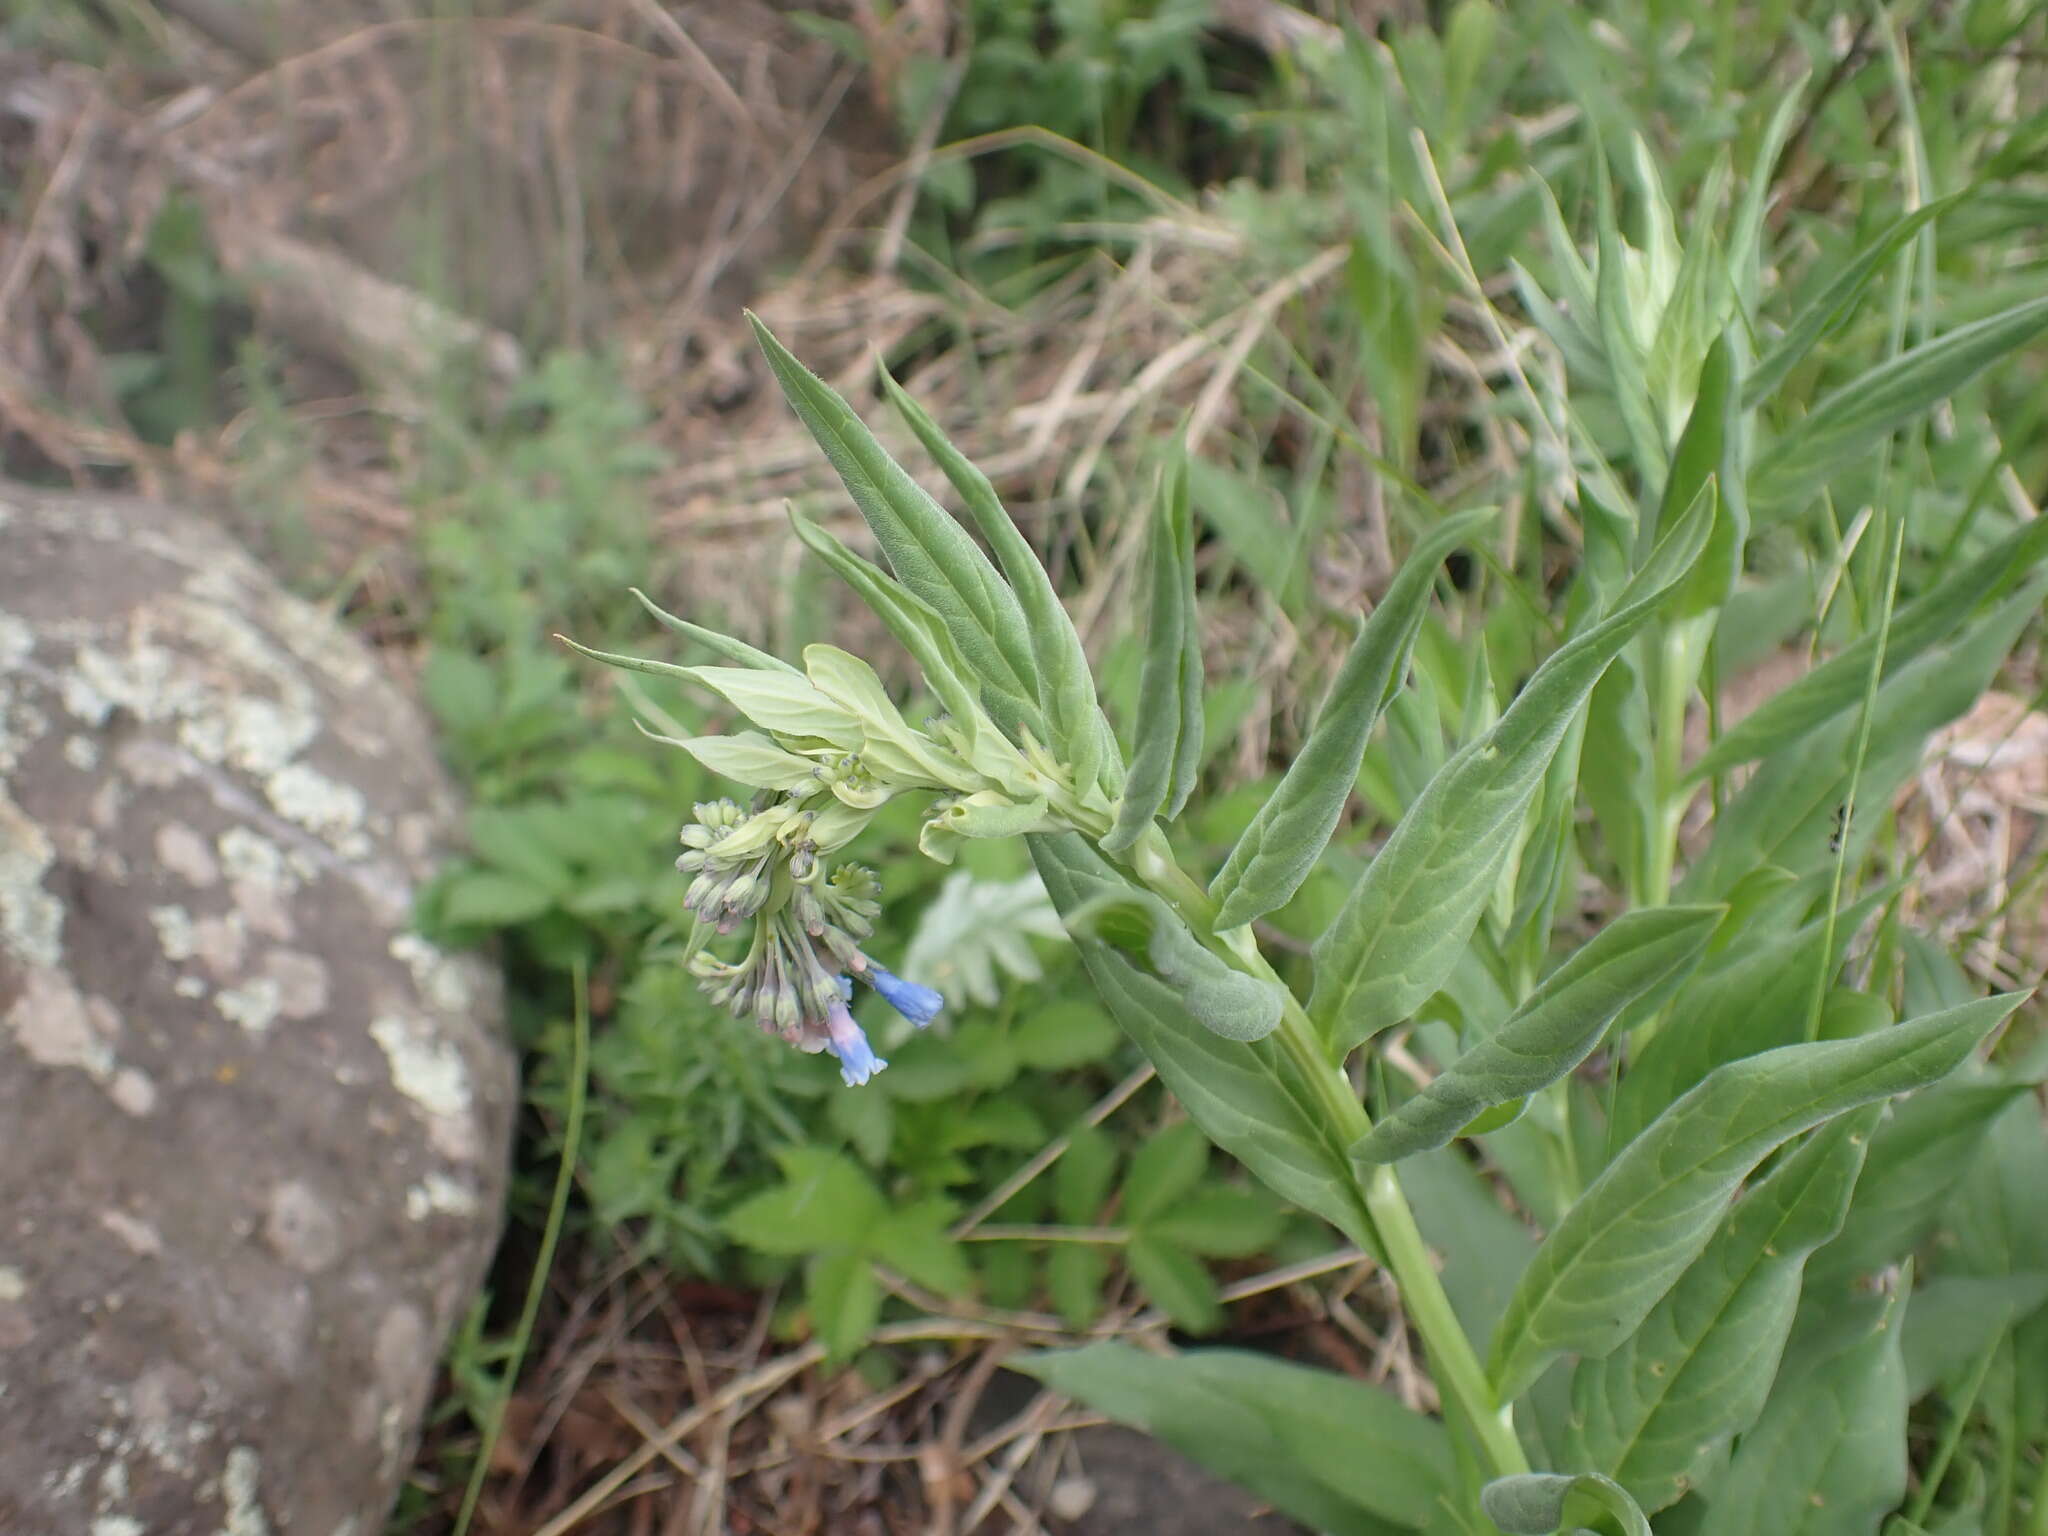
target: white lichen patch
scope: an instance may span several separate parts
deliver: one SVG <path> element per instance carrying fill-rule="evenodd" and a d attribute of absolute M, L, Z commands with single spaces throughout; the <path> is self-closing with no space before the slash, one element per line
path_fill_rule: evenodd
<path fill-rule="evenodd" d="M 132 1516 L 119 1514 L 108 1514 L 95 1517 L 90 1530 L 92 1536 L 146 1536 L 146 1529 L 141 1521 Z"/>
<path fill-rule="evenodd" d="M 100 753 L 98 743 L 91 738 L 80 734 L 74 734 L 67 737 L 63 747 L 63 754 L 67 764 L 82 773 L 91 772 L 99 767 Z"/>
<path fill-rule="evenodd" d="M 0 773 L 12 773 L 28 749 L 41 739 L 49 729 L 48 716 L 25 698 L 17 697 L 12 689 L 0 684 Z"/>
<path fill-rule="evenodd" d="M 138 638 L 122 656 L 91 645 L 79 646 L 63 679 L 60 693 L 65 706 L 81 723 L 94 727 L 102 726 L 115 707 L 124 708 L 145 722 L 160 719 L 191 699 L 191 685 L 175 678 L 176 658 L 165 648 Z"/>
<path fill-rule="evenodd" d="M 144 1072 L 131 1066 L 124 1066 L 116 1070 L 108 1087 L 109 1096 L 116 1106 L 132 1116 L 140 1118 L 153 1112 L 157 1099 L 157 1091 L 153 1080 Z"/>
<path fill-rule="evenodd" d="M 104 999 L 83 997 L 62 973 L 44 966 L 27 969 L 20 994 L 6 1014 L 6 1022 L 21 1048 L 40 1065 L 52 1068 L 78 1067 L 99 1082 L 107 1080 L 115 1067 L 112 1040 L 121 1028 L 118 1015 Z"/>
<path fill-rule="evenodd" d="M 278 982 L 270 976 L 251 977 L 238 985 L 224 988 L 216 994 L 213 1004 L 223 1017 L 254 1036 L 268 1031 L 281 1012 L 282 990 Z"/>
<path fill-rule="evenodd" d="M 433 1008 L 454 1015 L 468 1014 L 476 1003 L 468 968 L 416 934 L 402 933 L 390 940 L 387 952 L 406 966 L 422 996 Z"/>
<path fill-rule="evenodd" d="M 154 840 L 155 853 L 160 866 L 193 886 L 207 888 L 217 883 L 220 877 L 220 868 L 206 837 L 184 823 L 170 822 L 158 827 Z"/>
<path fill-rule="evenodd" d="M 326 1009 L 329 996 L 329 976 L 326 964 L 314 955 L 292 950 L 274 949 L 265 954 L 262 964 L 263 975 L 276 984 L 278 1011 L 287 1018 L 298 1019 L 313 1017 Z"/>
<path fill-rule="evenodd" d="M 269 776 L 286 766 L 319 735 L 319 718 L 308 708 L 290 708 L 262 698 L 243 698 L 229 704 L 225 717 L 225 757 L 229 764 L 259 778 Z"/>
<path fill-rule="evenodd" d="M 269 1529 L 258 1498 L 261 1470 L 261 1463 L 257 1452 L 249 1446 L 236 1446 L 229 1450 L 221 1482 L 224 1511 L 224 1522 L 218 1536 L 268 1536 Z"/>
<path fill-rule="evenodd" d="M 429 1116 L 432 1141 L 448 1157 L 467 1160 L 473 1153 L 473 1128 L 469 1122 L 473 1090 L 463 1057 L 449 1043 L 436 1037 L 429 1023 L 389 1013 L 372 1021 L 369 1032 L 386 1057 L 393 1087 Z"/>
<path fill-rule="evenodd" d="M 0 1266 L 0 1303 L 18 1302 L 26 1296 L 28 1287 L 25 1279 L 19 1270 L 12 1266 Z"/>
<path fill-rule="evenodd" d="M 471 1215 L 477 1208 L 476 1195 L 469 1186 L 444 1174 L 436 1172 L 427 1175 L 421 1182 L 410 1187 L 405 1195 L 408 1218 L 415 1222 L 424 1221 L 436 1213 L 458 1216 Z"/>
<path fill-rule="evenodd" d="M 173 992 L 180 997 L 194 1000 L 202 999 L 207 995 L 209 988 L 207 982 L 202 978 L 188 973 L 177 977 L 173 983 Z"/>
<path fill-rule="evenodd" d="M 197 952 L 195 926 L 190 913 L 184 907 L 173 904 L 165 904 L 150 908 L 148 916 L 157 933 L 159 946 L 166 958 L 175 964 L 192 958 Z"/>
<path fill-rule="evenodd" d="M 0 672 L 13 672 L 33 654 L 36 646 L 36 635 L 32 626 L 16 616 L 0 611 Z"/>
<path fill-rule="evenodd" d="M 338 782 L 305 763 L 293 762 L 273 773 L 265 783 L 266 794 L 280 815 L 314 833 L 346 858 L 361 858 L 369 854 L 369 842 L 361 830 L 368 810 L 362 794 L 351 786 Z"/>
<path fill-rule="evenodd" d="M 55 969 L 61 961 L 62 906 L 40 883 L 54 860 L 54 848 L 41 826 L 25 813 L 0 789 L 0 942 L 31 966 Z"/>

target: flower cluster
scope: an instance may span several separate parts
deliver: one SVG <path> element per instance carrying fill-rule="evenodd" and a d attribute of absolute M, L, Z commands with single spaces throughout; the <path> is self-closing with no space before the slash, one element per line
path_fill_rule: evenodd
<path fill-rule="evenodd" d="M 898 977 L 861 951 L 879 911 L 877 878 L 864 867 L 843 864 L 831 870 L 805 835 L 812 823 L 800 813 L 789 814 L 788 802 L 749 814 L 729 799 L 696 806 L 696 820 L 684 829 L 678 870 L 694 876 L 684 901 L 691 911 L 719 934 L 729 934 L 745 921 L 753 924 L 752 942 L 742 959 L 730 962 L 700 951 L 691 967 L 713 1001 L 806 1052 L 832 1051 L 847 1085 L 861 1085 L 886 1066 L 851 1015 L 852 983 L 859 978 L 920 1029 L 933 1022 L 945 1004 L 941 994 Z"/>
<path fill-rule="evenodd" d="M 699 951 L 690 964 L 712 1000 L 802 1049 L 835 1053 L 847 1084 L 862 1084 L 886 1066 L 849 1013 L 854 982 L 867 984 L 917 1027 L 928 1025 L 944 1005 L 938 992 L 896 976 L 861 951 L 879 909 L 873 873 L 832 861 L 883 805 L 906 791 L 933 796 L 918 839 L 925 854 L 949 864 L 961 840 L 1108 824 L 1109 803 L 1093 773 L 1075 773 L 1023 730 L 1015 740 L 997 728 L 972 692 L 950 671 L 926 678 L 946 711 L 916 726 L 904 719 L 871 666 L 835 646 L 807 646 L 803 673 L 731 641 L 720 646 L 746 666 L 681 667 L 586 651 L 613 664 L 677 675 L 713 690 L 758 728 L 728 735 L 662 740 L 689 752 L 712 771 L 760 792 L 751 808 L 727 799 L 698 805 L 676 868 L 691 877 L 684 903 L 710 935 L 750 934 L 747 949 L 736 961 Z M 690 627 L 654 610 L 672 628 Z"/>

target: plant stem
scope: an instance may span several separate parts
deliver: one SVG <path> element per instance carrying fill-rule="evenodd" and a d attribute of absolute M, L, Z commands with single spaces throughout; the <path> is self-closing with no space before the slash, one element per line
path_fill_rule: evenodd
<path fill-rule="evenodd" d="M 1378 1165 L 1363 1175 L 1355 1162 L 1349 1166 L 1356 1197 L 1367 1213 L 1408 1317 L 1420 1337 L 1444 1402 L 1468 1425 L 1495 1478 L 1529 1471 L 1528 1464 L 1513 1426 L 1511 1407 L 1498 1402 L 1478 1355 L 1450 1303 L 1392 1165 Z M 1312 1086 L 1339 1145 L 1350 1147 L 1371 1130 L 1371 1121 L 1340 1065 L 1333 1063 L 1319 1031 L 1259 949 L 1248 926 L 1218 936 L 1214 929 L 1215 906 L 1201 886 L 1179 867 L 1158 828 L 1151 829 L 1131 850 L 1133 869 L 1155 893 L 1173 903 L 1203 937 L 1228 949 L 1247 969 L 1280 987 L 1287 996 L 1276 1038 Z"/>

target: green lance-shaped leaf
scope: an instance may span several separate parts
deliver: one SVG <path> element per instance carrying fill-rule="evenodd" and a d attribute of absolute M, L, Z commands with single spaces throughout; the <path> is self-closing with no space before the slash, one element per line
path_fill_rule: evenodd
<path fill-rule="evenodd" d="M 1742 573 L 1749 521 L 1735 451 L 1740 431 L 1736 403 L 1739 386 L 1739 369 L 1731 336 L 1725 332 L 1709 348 L 1701 368 L 1693 408 L 1672 457 L 1659 510 L 1658 527 L 1690 505 L 1711 478 L 1717 482 L 1719 493 L 1714 529 L 1703 554 L 1675 600 L 1675 611 L 1680 618 L 1705 613 L 1723 604 Z"/>
<path fill-rule="evenodd" d="M 1180 570 L 1179 585 L 1186 616 L 1182 631 L 1180 732 L 1176 747 L 1172 777 L 1164 810 L 1169 821 L 1179 816 L 1195 786 L 1201 766 L 1205 732 L 1204 691 L 1205 677 L 1200 642 L 1200 614 L 1196 599 L 1193 520 L 1190 507 L 1190 478 L 1184 443 L 1176 456 L 1172 484 L 1172 521 Z"/>
<path fill-rule="evenodd" d="M 1038 704 L 1079 785 L 1093 782 L 1106 764 L 1114 781 L 1121 782 L 1121 766 L 1111 731 L 1098 706 L 1090 663 L 1075 627 L 1061 603 L 1046 570 L 1009 515 L 986 476 L 949 441 L 933 418 L 884 370 L 882 383 L 893 405 L 956 490 L 995 555 L 1026 619 L 1038 688 Z"/>
<path fill-rule="evenodd" d="M 1405 1017 L 1437 990 L 1454 966 L 1488 900 L 1548 764 L 1604 670 L 1690 569 L 1712 528 L 1715 499 L 1711 484 L 1663 538 L 1621 595 L 1615 612 L 1563 646 L 1542 664 L 1491 731 L 1456 754 L 1432 777 L 1314 946 L 1313 1017 L 1336 1046 L 1345 1051 Z"/>
<path fill-rule="evenodd" d="M 1365 747 L 1383 706 L 1400 684 L 1428 605 L 1438 567 L 1450 552 L 1479 532 L 1495 513 L 1484 507 L 1448 518 L 1419 543 L 1355 639 L 1306 743 L 1235 846 L 1209 892 L 1219 905 L 1218 928 L 1237 927 L 1285 904 L 1300 887 L 1328 843 L 1356 781 Z"/>
<path fill-rule="evenodd" d="M 1009 1365 L 1125 1423 L 1137 1426 L 1321 1531 L 1363 1536 L 1430 1527 L 1455 1486 L 1451 1445 L 1442 1424 L 1403 1405 L 1391 1392 L 1363 1381 L 1241 1350 L 1199 1350 L 1165 1358 L 1118 1343 L 1097 1343 L 1081 1349 L 1012 1357 Z"/>
<path fill-rule="evenodd" d="M 1718 1067 L 1621 1152 L 1551 1232 L 1523 1275 L 1495 1336 L 1493 1374 L 1503 1397 L 1518 1395 L 1554 1356 L 1570 1349 L 1598 1357 L 1627 1337 L 1706 1245 L 1739 1184 L 1765 1155 L 1792 1136 L 1862 1104 L 1920 1087 L 1947 1074 L 2023 999 L 2007 993 L 1852 1040 L 1790 1046 Z"/>
<path fill-rule="evenodd" d="M 1981 1148 L 2001 1110 L 2029 1090 L 2026 1083 L 1957 1080 L 1904 1100 L 1873 1136 L 1867 1171 L 1841 1232 L 1812 1262 L 1813 1281 L 1845 1290 L 1856 1276 L 1871 1273 L 1908 1255 L 1937 1221 L 1959 1184 L 1969 1175 Z"/>
<path fill-rule="evenodd" d="M 1623 1147 L 1717 1065 L 1803 1040 L 1815 977 L 1835 975 L 1854 936 L 1886 897 L 1876 892 L 1840 909 L 1832 926 L 1822 916 L 1791 930 L 1777 914 L 1752 919 L 1735 937 L 1723 936 L 1728 948 L 1694 975 L 1671 1007 L 1668 1022 L 1634 1056 L 1609 1102 L 1609 1147 Z"/>
<path fill-rule="evenodd" d="M 1771 697 L 1723 733 L 1691 768 L 1691 777 L 1698 780 L 1765 756 L 1861 701 L 1880 636 L 1873 630 Z M 1957 631 L 1981 602 L 2001 594 L 2048 556 L 2048 518 L 2034 518 L 1978 557 L 1956 566 L 1923 594 L 1899 607 L 1884 637 L 1883 677 L 1888 678 L 1927 649 Z"/>
<path fill-rule="evenodd" d="M 1838 1118 L 1815 1133 L 1735 1206 L 1700 1256 L 1622 1345 L 1604 1358 L 1581 1360 L 1572 1375 L 1569 1443 L 1572 1463 L 1604 1469 L 1652 1513 L 1674 1503 L 1718 1466 L 1734 1436 L 1747 1430 L 1765 1406 L 1796 1313 L 1807 1256 L 1840 1230 L 1881 1106 L 1873 1105 Z"/>
<path fill-rule="evenodd" d="M 987 695 L 991 711 L 1005 725 L 1038 713 L 1029 629 L 1016 597 L 965 530 L 888 454 L 839 394 L 796 360 L 751 312 L 747 319 L 786 398 L 826 455 L 876 537 L 890 565 L 906 587 L 938 614 Z"/>
<path fill-rule="evenodd" d="M 1569 1073 L 1593 1050 L 1614 1018 L 1634 1001 L 1675 984 L 1703 952 L 1725 908 L 1706 906 L 1642 910 L 1618 918 L 1558 968 L 1493 1034 L 1473 1044 L 1423 1090 L 1374 1127 L 1353 1150 L 1368 1162 L 1389 1162 L 1447 1143 L 1484 1111 L 1535 1092 Z"/>
<path fill-rule="evenodd" d="M 1655 484 L 1667 470 L 1663 430 L 1648 384 L 1645 353 L 1631 311 L 1624 252 L 1611 176 L 1604 152 L 1596 149 L 1596 220 L 1598 268 L 1595 278 L 1595 308 L 1615 401 L 1640 473 L 1647 482 Z"/>
<path fill-rule="evenodd" d="M 1714 1481 L 1700 1536 L 1834 1536 L 1847 1532 L 1873 1532 L 1904 1495 L 1908 1485 L 1907 1388 L 1902 1349 L 1913 1267 L 1908 1263 L 1895 1290 L 1886 1295 L 1853 1298 L 1841 1304 L 1804 1361 L 1786 1363 L 1784 1374 L 1751 1432 L 1746 1435 L 1725 1472 Z"/>
<path fill-rule="evenodd" d="M 827 530 L 791 509 L 791 522 L 801 541 L 816 553 L 867 603 L 917 661 L 929 688 L 970 743 L 977 735 L 981 712 L 971 681 L 970 666 L 938 612 L 907 588 L 845 546 Z"/>
<path fill-rule="evenodd" d="M 797 669 L 785 661 L 724 634 L 699 626 L 665 611 L 638 588 L 628 588 L 632 595 L 662 625 L 713 650 L 735 664 L 764 670 L 794 673 Z"/>
<path fill-rule="evenodd" d="M 1500 1530 L 1516 1536 L 1547 1536 L 1553 1532 L 1575 1532 L 1588 1529 L 1618 1528 L 1625 1536 L 1651 1536 L 1649 1522 L 1625 1489 L 1613 1480 L 1596 1473 L 1559 1474 L 1531 1472 L 1490 1481 L 1481 1491 L 1481 1509 Z"/>
<path fill-rule="evenodd" d="M 1879 271 L 1926 225 L 1971 195 L 1967 189 L 1925 204 L 1903 215 L 1840 269 L 1824 290 L 1806 307 L 1759 363 L 1742 390 L 1742 407 L 1753 410 L 1774 394 L 1787 375 L 1843 320 Z"/>
<path fill-rule="evenodd" d="M 1822 401 L 1760 456 L 1750 480 L 1750 502 L 1759 515 L 1787 515 L 1835 475 L 1865 457 L 1876 442 L 1962 387 L 1993 362 L 2048 329 L 2048 297 L 2040 297 L 1937 337 L 1875 368 Z"/>
<path fill-rule="evenodd" d="M 1170 468 L 1149 531 L 1146 553 L 1149 594 L 1146 651 L 1142 667 L 1133 753 L 1115 824 L 1100 846 L 1115 854 L 1129 848 L 1160 813 L 1176 815 L 1193 785 L 1203 733 L 1198 628 L 1192 573 L 1192 539 L 1184 464 Z"/>
<path fill-rule="evenodd" d="M 1163 1080 L 1207 1136 L 1284 1199 L 1317 1214 L 1369 1250 L 1378 1247 L 1346 1151 L 1320 1111 L 1317 1091 L 1275 1039 L 1233 1042 L 1194 1022 L 1177 990 L 1107 941 L 1083 934 L 1074 941 L 1096 988 L 1120 1026 L 1154 1064 Z M 1137 892 L 1076 834 L 1034 836 L 1027 840 L 1048 895 L 1065 918 L 1102 899 Z"/>

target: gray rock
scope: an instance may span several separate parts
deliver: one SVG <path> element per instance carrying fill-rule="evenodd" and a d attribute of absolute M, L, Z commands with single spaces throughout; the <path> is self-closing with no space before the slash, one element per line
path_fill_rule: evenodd
<path fill-rule="evenodd" d="M 495 981 L 481 964 L 441 954 L 406 930 L 410 899 L 455 811 L 418 714 L 365 649 L 316 609 L 288 595 L 206 522 L 144 501 L 40 495 L 0 484 L 0 1274 L 0 1530 L 11 1536 L 376 1536 L 397 1487 L 443 1342 L 487 1263 L 497 1230 L 516 1087 Z"/>

